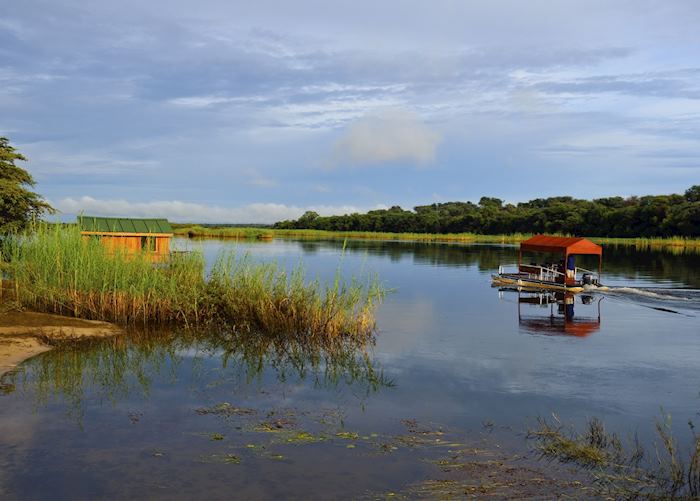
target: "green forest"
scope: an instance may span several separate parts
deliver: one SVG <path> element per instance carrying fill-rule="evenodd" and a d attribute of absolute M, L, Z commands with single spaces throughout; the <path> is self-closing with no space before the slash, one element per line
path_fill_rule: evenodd
<path fill-rule="evenodd" d="M 499 198 L 482 197 L 477 204 L 470 202 L 450 202 L 419 206 L 406 210 L 398 206 L 385 209 L 339 216 L 320 216 L 314 212 L 307 212 L 297 220 L 280 221 L 273 226 L 279 229 L 309 229 L 339 231 L 368 231 L 426 233 L 460 233 L 467 232 L 481 234 L 542 233 L 578 234 L 605 237 L 700 237 L 700 185 L 694 185 L 682 194 L 635 196 L 626 198 L 618 196 L 586 200 L 563 196 L 536 199 L 516 204 L 506 204 Z"/>

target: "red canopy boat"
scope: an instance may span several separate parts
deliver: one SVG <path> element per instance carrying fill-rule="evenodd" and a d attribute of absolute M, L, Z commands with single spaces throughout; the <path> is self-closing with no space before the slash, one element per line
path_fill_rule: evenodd
<path fill-rule="evenodd" d="M 576 292 L 582 291 L 587 287 L 599 286 L 602 267 L 602 247 L 585 238 L 577 237 L 563 237 L 544 235 L 537 235 L 520 243 L 517 271 L 512 272 L 505 271 L 500 265 L 498 274 L 492 276 L 494 285 L 500 285 L 561 290 Z M 579 255 L 598 255 L 598 268 L 596 272 L 582 268 L 576 266 L 575 257 Z M 545 254 L 559 261 L 553 262 L 523 264 L 523 254 L 527 252 Z"/>

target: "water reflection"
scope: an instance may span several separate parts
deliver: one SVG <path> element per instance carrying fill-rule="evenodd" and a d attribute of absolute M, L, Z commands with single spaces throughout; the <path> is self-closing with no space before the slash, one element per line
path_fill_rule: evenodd
<path fill-rule="evenodd" d="M 212 387 L 224 380 L 234 380 L 245 386 L 269 373 L 279 382 L 304 381 L 316 387 L 327 388 L 348 384 L 367 396 L 393 384 L 372 359 L 374 337 L 302 340 L 287 336 L 212 330 L 203 331 L 185 330 L 135 330 L 116 338 L 64 344 L 24 363 L 24 371 L 7 374 L 1 380 L 5 394 L 24 388 L 31 389 L 40 404 L 45 404 L 59 396 L 69 403 L 73 413 L 82 416 L 84 399 L 88 394 L 115 403 L 128 398 L 133 394 L 148 395 L 155 380 L 191 379 L 193 383 Z"/>
<path fill-rule="evenodd" d="M 410 448 L 371 455 L 360 440 L 351 443 L 350 434 L 384 436 L 403 434 L 403 422 L 434 423 L 465 437 L 482 431 L 486 422 L 496 423 L 487 432 L 510 452 L 522 447 L 519 433 L 537 417 L 556 413 L 566 423 L 597 415 L 622 438 L 637 432 L 645 445 L 653 445 L 653 420 L 661 407 L 673 416 L 680 448 L 689 446 L 687 423 L 698 411 L 698 362 L 700 355 L 697 312 L 689 288 L 700 286 L 700 256 L 605 248 L 604 283 L 628 288 L 590 296 L 575 296 L 572 303 L 564 296 L 504 292 L 502 302 L 490 285 L 490 274 L 500 263 L 517 260 L 516 246 L 363 242 L 325 242 L 276 241 L 269 243 L 202 241 L 204 254 L 213 258 L 224 246 L 234 246 L 261 261 L 274 260 L 289 268 L 303 262 L 310 276 L 332 281 L 340 264 L 346 278 L 374 272 L 392 290 L 378 311 L 376 339 L 335 340 L 322 345 L 298 339 L 244 335 L 233 332 L 133 332 L 124 337 L 83 346 L 66 346 L 25 363 L 25 369 L 0 382 L 0 425 L 0 496 L 72 498 L 195 497 L 205 491 L 212 497 L 275 498 L 309 498 L 309 484 L 320 498 L 348 498 L 376 492 L 397 492 L 397 487 L 422 478 L 420 468 L 433 468 Z M 294 431 L 331 434 L 326 442 L 282 445 L 275 431 L 255 431 L 257 426 L 280 420 L 294 421 Z M 231 454 L 242 459 L 240 465 L 211 461 Z M 669 290 L 674 290 L 672 308 L 684 314 L 668 312 Z M 585 342 L 574 336 L 585 331 Z M 246 415 L 230 414 L 236 408 Z"/>
<path fill-rule="evenodd" d="M 273 245 L 282 245 L 286 243 L 300 247 L 304 254 L 309 256 L 331 251 L 335 253 L 343 249 L 349 253 L 363 253 L 371 256 L 386 257 L 393 263 L 406 260 L 418 264 L 454 267 L 469 267 L 475 265 L 478 270 L 484 272 L 491 272 L 497 269 L 500 263 L 517 262 L 517 245 L 472 244 L 458 243 L 440 243 L 430 244 L 406 241 L 392 241 L 352 240 L 298 241 L 274 241 Z M 634 246 L 604 245 L 603 281 L 607 285 L 625 283 L 645 278 L 692 287 L 700 288 L 700 275 L 694 271 L 700 267 L 700 252 L 690 249 L 683 253 L 671 251 L 674 248 L 649 250 L 638 250 Z M 582 266 L 597 264 L 583 258 Z"/>
<path fill-rule="evenodd" d="M 499 294 L 517 294 L 518 298 L 517 305 L 518 323 L 520 331 L 531 334 L 558 335 L 585 337 L 599 331 L 601 326 L 601 303 L 604 297 L 581 294 L 575 294 L 562 292 L 532 291 L 505 289 L 500 289 Z"/>

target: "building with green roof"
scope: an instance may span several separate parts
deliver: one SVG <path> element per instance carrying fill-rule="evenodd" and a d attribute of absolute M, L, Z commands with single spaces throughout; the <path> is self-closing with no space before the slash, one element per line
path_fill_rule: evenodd
<path fill-rule="evenodd" d="M 155 260 L 161 260 L 170 255 L 170 241 L 173 236 L 173 230 L 167 219 L 119 218 L 84 216 L 78 216 L 77 223 L 84 238 L 93 238 L 98 239 L 112 252 L 119 250 L 129 255 L 141 251 L 152 253 Z"/>

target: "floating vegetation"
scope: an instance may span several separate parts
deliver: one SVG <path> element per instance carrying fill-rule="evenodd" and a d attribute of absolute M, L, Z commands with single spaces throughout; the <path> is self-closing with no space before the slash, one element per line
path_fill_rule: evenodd
<path fill-rule="evenodd" d="M 195 409 L 195 412 L 200 415 L 215 415 L 228 417 L 229 416 L 251 415 L 256 413 L 256 409 L 246 408 L 241 408 L 235 407 L 227 402 L 222 403 L 212 407 Z"/>
<path fill-rule="evenodd" d="M 231 454 L 227 454 L 223 456 L 223 462 L 227 464 L 240 464 L 241 460 L 241 458 L 235 455 Z"/>
<path fill-rule="evenodd" d="M 323 443 L 341 445 L 347 449 L 362 448 L 366 453 L 384 455 L 404 451 L 420 449 L 426 450 L 431 449 L 451 451 L 455 449 L 474 453 L 478 450 L 454 439 L 445 439 L 447 432 L 441 427 L 428 424 L 420 424 L 413 420 L 401 421 L 406 429 L 404 434 L 390 435 L 375 433 L 364 434 L 344 428 L 342 417 L 336 414 L 334 419 L 328 417 L 334 413 L 327 411 L 317 413 L 305 413 L 305 424 L 300 424 L 295 409 L 270 410 L 265 420 L 260 421 L 256 415 L 250 413 L 233 415 L 219 412 L 211 413 L 225 419 L 234 416 L 237 421 L 232 424 L 244 449 L 268 457 L 277 453 L 274 449 L 289 446 L 299 446 Z M 270 437 L 257 442 L 250 439 L 258 434 Z M 227 408 L 227 406 L 217 405 L 211 409 Z M 198 409 L 194 411 L 200 415 L 211 414 L 202 412 Z"/>
<path fill-rule="evenodd" d="M 242 460 L 238 455 L 228 453 L 230 454 L 213 454 L 201 458 L 201 462 L 209 463 L 214 462 L 214 463 L 235 464 L 240 464 Z"/>
<path fill-rule="evenodd" d="M 248 255 L 241 256 L 226 251 L 218 257 L 209 275 L 205 277 L 203 255 L 198 252 L 174 254 L 166 265 L 153 265 L 148 252 L 127 255 L 110 251 L 98 241 L 83 237 L 77 228 L 40 224 L 33 231 L 4 241 L 2 251 L 6 272 L 12 280 L 15 298 L 24 307 L 40 311 L 127 324 L 175 323 L 187 326 L 209 324 L 224 325 L 233 330 L 312 338 L 353 336 L 366 337 L 375 332 L 374 310 L 385 294 L 375 276 L 362 283 L 356 280 L 346 283 L 341 280 L 339 270 L 332 285 L 323 285 L 318 281 L 307 281 L 302 266 L 289 273 L 273 263 L 263 264 L 254 262 Z"/>
<path fill-rule="evenodd" d="M 307 444 L 325 441 L 328 440 L 326 436 L 321 434 L 315 435 L 309 432 L 305 431 L 295 431 L 288 436 L 284 437 L 284 442 L 290 444 Z"/>
<path fill-rule="evenodd" d="M 600 493 L 615 498 L 700 499 L 700 437 L 695 432 L 693 422 L 688 422 L 694 441 L 685 459 L 672 433 L 670 415 L 655 423 L 658 440 L 653 454 L 648 454 L 635 438 L 625 444 L 616 434 L 607 432 L 602 422 L 596 418 L 589 420 L 584 432 L 578 432 L 574 427 L 564 427 L 555 415 L 552 420 L 540 419 L 537 428 L 529 432 L 529 437 L 536 441 L 538 451 L 545 457 L 580 466 L 590 471 Z"/>
<path fill-rule="evenodd" d="M 361 437 L 358 433 L 350 432 L 339 432 L 335 434 L 336 437 L 348 440 L 357 440 Z"/>

